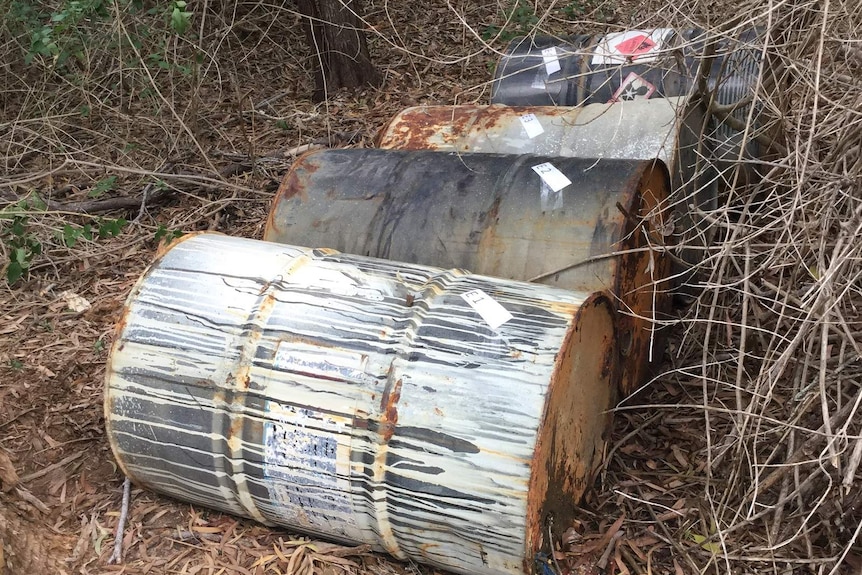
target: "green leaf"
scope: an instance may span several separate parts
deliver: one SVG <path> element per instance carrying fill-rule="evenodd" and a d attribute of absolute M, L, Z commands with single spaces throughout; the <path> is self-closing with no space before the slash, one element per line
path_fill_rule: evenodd
<path fill-rule="evenodd" d="M 157 242 L 163 241 L 164 245 L 169 245 L 174 239 L 184 236 L 184 232 L 177 230 L 169 231 L 165 226 L 160 224 L 157 229 L 154 237 Z"/>
<path fill-rule="evenodd" d="M 81 231 L 68 224 L 64 224 L 62 232 L 62 238 L 65 245 L 70 248 L 75 246 Z"/>
<path fill-rule="evenodd" d="M 109 176 L 98 181 L 90 190 L 88 194 L 90 198 L 96 198 L 113 189 L 115 183 L 118 177 L 114 176 Z"/>
<path fill-rule="evenodd" d="M 15 261 L 11 261 L 8 266 L 6 271 L 7 281 L 10 285 L 16 283 L 20 279 L 23 274 L 23 267 L 19 263 Z"/>
<path fill-rule="evenodd" d="M 25 224 L 26 218 L 20 216 L 16 216 L 13 221 L 11 230 L 13 235 L 19 237 L 24 236 L 25 232 Z"/>
<path fill-rule="evenodd" d="M 721 552 L 721 546 L 716 542 L 706 542 L 707 537 L 696 533 L 690 533 L 692 540 L 706 550 L 712 553 L 717 554 Z"/>
<path fill-rule="evenodd" d="M 26 249 L 22 247 L 18 247 L 12 252 L 12 256 L 11 261 L 18 264 L 22 269 L 26 269 L 29 265 L 29 259 L 26 254 Z"/>
<path fill-rule="evenodd" d="M 39 211 L 43 211 L 47 209 L 47 205 L 40 196 L 34 193 L 29 198 L 29 204 L 32 209 Z"/>
<path fill-rule="evenodd" d="M 126 226 L 128 222 L 122 218 L 114 220 L 100 220 L 98 233 L 100 238 L 115 237 L 121 233 L 122 228 Z"/>
<path fill-rule="evenodd" d="M 171 27 L 178 35 L 183 35 L 190 25 L 190 17 L 193 14 L 182 9 L 185 7 L 185 2 L 178 1 L 174 3 L 174 7 L 171 14 Z"/>

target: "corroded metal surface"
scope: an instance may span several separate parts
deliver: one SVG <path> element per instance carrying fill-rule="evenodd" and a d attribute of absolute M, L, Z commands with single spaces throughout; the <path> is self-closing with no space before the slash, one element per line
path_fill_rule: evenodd
<path fill-rule="evenodd" d="M 491 103 L 526 106 L 573 106 L 596 103 L 606 103 L 621 99 L 674 97 L 687 95 L 691 92 L 699 65 L 696 58 L 704 46 L 692 42 L 698 31 L 679 32 L 669 29 L 641 30 L 645 52 L 632 56 L 624 53 L 612 54 L 605 35 L 574 35 L 561 37 L 539 36 L 514 38 L 496 63 Z M 644 89 L 630 91 L 620 90 L 631 73 L 646 82 Z M 548 51 L 552 52 L 557 64 L 549 66 Z M 621 33 L 611 32 L 607 38 L 618 37 Z M 622 34 L 636 35 L 639 31 L 631 30 Z"/>
<path fill-rule="evenodd" d="M 553 513 L 556 528 L 567 526 L 599 460 L 618 373 L 613 310 L 604 296 L 369 258 L 202 233 L 175 243 L 153 264 L 130 293 L 107 366 L 105 412 L 108 438 L 121 469 L 138 484 L 183 500 L 345 542 L 369 543 L 392 554 L 465 574 L 524 573 L 539 550 L 548 551 L 547 519 Z"/>
<path fill-rule="evenodd" d="M 703 108 L 683 97 L 623 101 L 612 104 L 592 104 L 579 107 L 518 107 L 499 105 L 424 106 L 408 108 L 398 114 L 378 134 L 378 147 L 390 149 L 429 150 L 511 154 L 538 154 L 547 156 L 619 159 L 662 160 L 670 171 L 672 190 L 671 201 L 687 223 L 678 227 L 683 235 L 674 242 L 682 245 L 703 244 L 705 225 L 695 218 L 687 218 L 693 204 L 702 210 L 714 209 L 716 201 L 716 179 L 705 159 L 712 154 L 701 137 L 705 123 Z M 532 127 L 525 126 L 525 119 L 529 114 Z"/>
<path fill-rule="evenodd" d="M 668 178 L 661 162 L 557 158 L 529 155 L 473 154 L 369 149 L 322 151 L 305 155 L 295 163 L 283 181 L 270 213 L 263 239 L 281 243 L 318 245 L 356 254 L 448 268 L 464 268 L 480 274 L 522 280 L 538 280 L 564 289 L 613 292 L 627 314 L 620 325 L 628 354 L 622 388 L 627 392 L 643 381 L 649 358 L 659 358 L 661 349 L 649 349 L 656 315 L 665 312 L 668 302 L 669 259 L 658 249 L 666 239 L 661 232 L 667 225 Z M 532 167 L 550 163 L 573 183 L 556 192 L 548 188 Z"/>
<path fill-rule="evenodd" d="M 725 38 L 716 41 L 700 30 L 649 29 L 610 33 L 606 35 L 576 35 L 557 38 L 544 36 L 514 38 L 501 56 L 496 67 L 491 99 L 491 103 L 518 106 L 578 106 L 627 100 L 658 99 L 666 97 L 688 96 L 697 91 L 706 44 L 711 43 L 713 57 L 709 59 L 706 87 L 717 105 L 729 106 L 752 96 L 760 71 L 762 30 L 745 29 L 733 40 Z M 743 142 L 742 134 L 712 117 L 708 129 L 703 132 L 717 161 L 736 159 L 743 149 L 748 157 L 760 157 L 760 149 L 754 140 Z M 748 120 L 751 103 L 736 107 L 732 115 L 743 124 Z M 754 110 L 755 125 L 759 110 Z M 554 53 L 549 61 L 548 50 Z"/>

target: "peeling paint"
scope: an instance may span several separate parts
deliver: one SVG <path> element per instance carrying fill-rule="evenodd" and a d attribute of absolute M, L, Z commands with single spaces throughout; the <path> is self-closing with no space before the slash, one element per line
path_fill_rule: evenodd
<path fill-rule="evenodd" d="M 615 332 L 611 303 L 603 296 L 416 265 L 201 233 L 175 245 L 156 260 L 133 291 L 108 363 L 105 391 L 106 427 L 114 455 L 132 481 L 182 500 L 344 542 L 373 544 L 374 548 L 461 574 L 521 574 L 543 544 L 537 537 L 551 501 L 560 515 L 572 514 L 598 462 L 617 384 Z M 460 295 L 479 288 L 509 309 L 513 318 L 492 331 Z M 331 281 L 341 272 L 348 292 Z M 404 293 L 415 296 L 409 306 Z M 560 474 L 575 474 L 563 482 Z"/>

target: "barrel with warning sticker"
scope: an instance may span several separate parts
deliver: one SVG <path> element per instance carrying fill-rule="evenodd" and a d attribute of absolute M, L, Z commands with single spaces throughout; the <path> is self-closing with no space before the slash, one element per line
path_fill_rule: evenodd
<path fill-rule="evenodd" d="M 347 149 L 312 152 L 297 160 L 283 180 L 275 198 L 264 233 L 264 240 L 292 244 L 306 243 L 355 254 L 447 268 L 464 268 L 483 275 L 538 282 L 578 291 L 607 291 L 613 294 L 621 312 L 620 325 L 621 351 L 625 356 L 622 389 L 627 394 L 645 381 L 651 363 L 662 358 L 660 326 L 669 307 L 670 259 L 666 249 L 673 236 L 667 171 L 661 162 L 497 154 L 466 154 L 425 151 Z"/>
<path fill-rule="evenodd" d="M 745 125 L 752 115 L 756 125 L 760 109 L 752 109 L 751 99 L 760 72 L 762 40 L 762 30 L 747 29 L 732 37 L 713 38 L 700 29 L 680 30 L 658 28 L 645 30 L 630 30 L 599 35 L 576 35 L 558 38 L 545 36 L 522 37 L 512 40 L 497 64 L 492 87 L 491 103 L 515 106 L 570 106 L 684 96 L 690 96 L 700 88 L 701 63 L 708 62 L 708 70 L 704 74 L 706 94 L 713 104 L 728 110 L 732 119 L 724 121 L 713 120 L 704 135 L 712 140 L 712 152 L 717 161 L 734 160 L 739 156 L 759 159 L 762 151 L 750 134 L 747 140 L 734 126 Z"/>
<path fill-rule="evenodd" d="M 161 254 L 131 290 L 120 320 L 106 370 L 105 413 L 108 439 L 120 468 L 135 484 L 182 500 L 345 543 L 369 544 L 392 555 L 468 575 L 530 573 L 536 555 L 553 552 L 549 538 L 559 538 L 570 522 L 601 458 L 618 376 L 614 312 L 605 296 L 448 270 L 212 234 L 182 237 Z"/>

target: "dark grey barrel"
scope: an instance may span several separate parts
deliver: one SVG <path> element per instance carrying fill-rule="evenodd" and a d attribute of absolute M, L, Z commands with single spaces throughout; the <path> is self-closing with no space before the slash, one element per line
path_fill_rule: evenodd
<path fill-rule="evenodd" d="M 710 59 L 707 89 L 714 94 L 714 103 L 728 106 L 750 96 L 758 78 L 761 59 L 758 41 L 762 32 L 752 29 L 744 31 L 734 40 L 722 39 L 713 43 L 701 29 L 684 30 L 659 29 L 641 31 L 646 53 L 629 57 L 607 55 L 606 49 L 617 40 L 607 42 L 607 36 L 575 35 L 558 38 L 542 36 L 516 38 L 508 46 L 497 65 L 492 88 L 491 103 L 515 106 L 576 106 L 639 98 L 687 96 L 695 92 L 707 41 L 715 47 L 714 56 Z M 715 122 L 712 128 L 716 142 L 714 153 L 719 160 L 733 159 L 740 154 L 742 135 L 724 123 Z M 739 121 L 746 122 L 751 106 L 745 105 L 735 110 L 732 115 Z M 746 155 L 755 159 L 760 156 L 760 148 L 750 141 L 745 146 Z M 554 49 L 557 62 L 549 69 L 548 49 Z M 620 43 L 636 41 L 641 37 L 634 36 L 630 38 L 620 37 Z M 642 79 L 632 83 L 632 74 Z M 639 32 L 634 30 L 624 33 L 630 36 Z"/>

